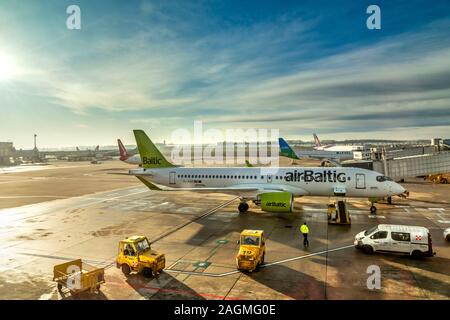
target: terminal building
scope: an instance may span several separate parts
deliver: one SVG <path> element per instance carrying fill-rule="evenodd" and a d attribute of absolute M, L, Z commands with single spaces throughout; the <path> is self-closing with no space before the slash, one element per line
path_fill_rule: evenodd
<path fill-rule="evenodd" d="M 15 150 L 15 149 L 12 142 L 0 142 L 0 166 L 3 166 L 12 164 L 11 158 L 14 156 Z"/>

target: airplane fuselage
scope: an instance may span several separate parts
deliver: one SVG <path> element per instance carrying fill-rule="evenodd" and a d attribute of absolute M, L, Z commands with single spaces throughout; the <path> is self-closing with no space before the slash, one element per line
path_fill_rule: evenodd
<path fill-rule="evenodd" d="M 124 162 L 129 164 L 133 164 L 140 165 L 142 162 L 140 155 L 141 154 L 137 154 L 130 156 L 127 158 L 120 159 Z"/>
<path fill-rule="evenodd" d="M 297 157 L 301 158 L 305 157 L 319 159 L 332 159 L 345 160 L 349 160 L 353 159 L 353 151 L 339 151 L 319 150 L 313 150 L 309 151 L 297 151 L 296 153 Z"/>
<path fill-rule="evenodd" d="M 334 196 L 337 188 L 345 190 L 345 196 L 352 197 L 386 197 L 403 193 L 405 189 L 393 181 L 386 180 L 382 181 L 380 173 L 360 168 L 346 168 L 338 167 L 334 168 L 314 167 L 292 167 L 270 168 L 274 171 L 268 172 L 266 168 L 248 167 L 216 168 L 212 167 L 202 168 L 173 167 L 169 168 L 145 169 L 131 169 L 130 174 L 137 175 L 155 184 L 173 188 L 198 188 L 200 192 L 205 188 L 219 188 L 217 192 L 233 194 L 248 198 L 254 198 L 260 193 L 280 190 L 289 192 L 296 196 Z M 259 190 L 250 192 L 231 190 L 240 187 L 254 187 Z M 226 187 L 232 189 L 227 191 Z"/>

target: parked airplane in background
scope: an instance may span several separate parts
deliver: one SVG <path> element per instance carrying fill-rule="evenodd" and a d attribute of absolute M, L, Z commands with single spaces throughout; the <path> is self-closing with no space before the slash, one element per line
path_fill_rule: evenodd
<path fill-rule="evenodd" d="M 132 169 L 128 173 L 135 176 L 149 188 L 153 190 L 174 191 L 188 191 L 208 193 L 223 193 L 240 196 L 241 201 L 238 208 L 241 213 L 246 212 L 250 206 L 246 202 L 251 200 L 264 211 L 273 212 L 292 212 L 295 197 L 306 196 L 340 196 L 374 198 L 381 198 L 403 194 L 406 190 L 391 179 L 376 172 L 358 168 L 338 167 L 334 168 L 312 167 L 285 167 L 269 168 L 274 171 L 268 174 L 267 168 L 255 167 L 188 167 L 177 167 L 170 163 L 166 159 L 142 130 L 133 130 L 139 151 L 142 156 L 142 168 Z M 376 208 L 372 204 L 371 212 L 375 214 Z"/>
<path fill-rule="evenodd" d="M 80 147 L 76 147 L 76 151 L 73 153 L 68 154 L 67 157 L 68 161 L 92 161 L 100 157 L 99 150 L 99 146 L 98 144 L 94 150 L 88 149 L 84 150 L 80 150 Z"/>
<path fill-rule="evenodd" d="M 128 153 L 126 149 L 122 143 L 120 139 L 118 139 L 117 142 L 118 142 L 119 152 L 120 157 L 118 158 L 122 161 L 129 164 L 136 164 L 140 166 L 142 165 L 140 154 L 130 155 Z"/>
<path fill-rule="evenodd" d="M 363 146 L 340 145 L 327 145 L 323 146 L 320 141 L 320 140 L 316 134 L 314 133 L 313 135 L 315 143 L 315 147 L 314 148 L 315 150 L 328 151 L 360 151 L 365 149 L 365 147 Z"/>
<path fill-rule="evenodd" d="M 279 138 L 280 155 L 288 157 L 292 159 L 299 159 L 303 157 L 329 161 L 336 164 L 343 160 L 349 160 L 353 159 L 353 151 L 336 151 L 327 149 L 325 150 L 317 150 L 299 151 L 295 152 L 288 144 L 283 138 Z"/>
<path fill-rule="evenodd" d="M 76 151 L 80 153 L 91 155 L 94 153 L 99 151 L 99 145 L 97 145 L 94 150 L 89 149 L 89 148 L 85 150 L 80 150 L 80 148 L 78 147 L 76 147 Z"/>

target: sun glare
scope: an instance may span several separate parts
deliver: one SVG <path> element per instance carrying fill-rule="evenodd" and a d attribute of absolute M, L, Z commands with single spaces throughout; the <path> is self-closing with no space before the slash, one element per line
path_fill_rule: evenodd
<path fill-rule="evenodd" d="M 1 53 L 0 54 L 0 81 L 11 79 L 13 77 L 18 73 L 18 68 L 16 64 L 12 58 L 5 54 Z"/>

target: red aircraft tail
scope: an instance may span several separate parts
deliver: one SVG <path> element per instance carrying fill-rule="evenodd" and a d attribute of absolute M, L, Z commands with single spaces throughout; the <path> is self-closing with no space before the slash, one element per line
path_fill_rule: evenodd
<path fill-rule="evenodd" d="M 120 139 L 117 140 L 118 144 L 120 157 L 120 160 L 124 161 L 125 160 L 130 157 L 126 149 L 122 143 Z"/>

